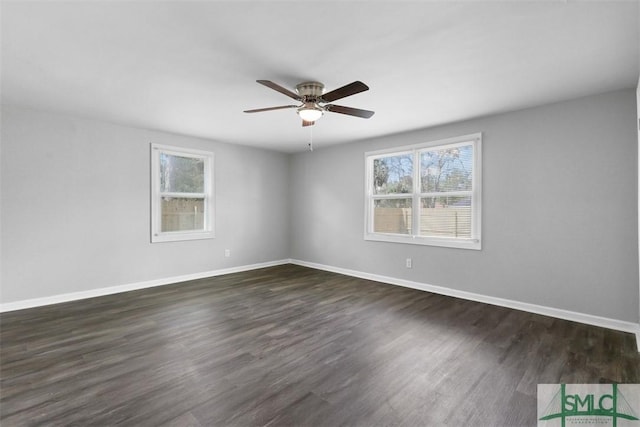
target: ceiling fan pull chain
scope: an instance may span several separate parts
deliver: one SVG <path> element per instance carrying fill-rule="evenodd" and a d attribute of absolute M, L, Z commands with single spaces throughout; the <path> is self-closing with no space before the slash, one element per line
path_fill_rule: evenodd
<path fill-rule="evenodd" d="M 310 141 L 308 145 L 309 149 L 309 151 L 313 151 L 313 126 L 309 126 L 310 132 Z"/>

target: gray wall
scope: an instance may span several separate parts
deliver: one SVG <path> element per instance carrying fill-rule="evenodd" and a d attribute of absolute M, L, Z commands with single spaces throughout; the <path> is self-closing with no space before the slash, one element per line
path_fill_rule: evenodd
<path fill-rule="evenodd" d="M 12 107 L 3 107 L 1 139 L 2 296 L 3 303 L 209 271 L 219 269 L 289 258 L 288 193 L 289 156 L 279 153 L 169 134 L 119 126 L 62 115 L 51 114 Z M 150 244 L 150 142 L 210 150 L 215 152 L 216 204 L 216 239 Z M 224 248 L 232 249 L 232 257 L 224 258 Z"/>
<path fill-rule="evenodd" d="M 300 260 L 452 288 L 459 290 L 638 323 L 638 190 L 635 92 L 631 89 L 556 104 L 467 121 L 413 132 L 296 154 L 291 162 L 292 258 Z M 483 246 L 481 251 L 364 241 L 364 151 L 417 143 L 475 132 L 483 132 Z M 413 257 L 413 269 L 406 269 L 404 260 Z"/>
<path fill-rule="evenodd" d="M 1 152 L 1 301 L 5 303 L 289 258 L 371 273 L 632 322 L 638 322 L 638 142 L 636 130 L 636 95 L 632 89 L 391 136 L 290 155 L 13 107 L 2 107 Z M 479 251 L 364 241 L 364 152 L 470 133 L 483 131 L 483 249 Z M 216 155 L 217 238 L 213 240 L 149 244 L 149 142 L 213 150 Z M 413 257 L 413 269 L 403 267 L 406 257 Z M 224 258 L 224 248 L 232 249 L 232 258 Z"/>

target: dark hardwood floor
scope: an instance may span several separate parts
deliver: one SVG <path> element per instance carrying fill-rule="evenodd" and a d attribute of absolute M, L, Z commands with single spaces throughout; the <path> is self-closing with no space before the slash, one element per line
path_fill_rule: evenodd
<path fill-rule="evenodd" d="M 291 265 L 286 265 L 168 286 L 1 314 L 0 411 L 2 427 L 21 425 L 240 426 L 266 425 L 336 426 L 345 425 L 372 426 L 511 426 L 536 424 L 536 392 L 538 383 L 640 383 L 640 361 L 634 335 Z"/>

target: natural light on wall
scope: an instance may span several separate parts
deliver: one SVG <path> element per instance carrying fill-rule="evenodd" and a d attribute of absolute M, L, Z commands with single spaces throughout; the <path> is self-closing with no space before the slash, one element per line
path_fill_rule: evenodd
<path fill-rule="evenodd" d="M 404 147 L 365 153 L 366 175 L 365 240 L 371 240 L 474 249 L 481 249 L 481 133 Z"/>

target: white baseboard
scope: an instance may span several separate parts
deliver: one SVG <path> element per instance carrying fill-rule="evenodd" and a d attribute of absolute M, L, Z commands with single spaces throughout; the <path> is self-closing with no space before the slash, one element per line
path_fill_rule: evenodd
<path fill-rule="evenodd" d="M 227 268 L 216 270 L 184 275 L 114 286 L 100 288 L 84 291 L 61 294 L 52 296 L 18 301 L 5 303 L 0 304 L 0 313 L 66 302 L 130 291 L 160 286 L 193 280 L 246 271 L 286 264 L 291 262 L 289 259 L 281 260 Z"/>
<path fill-rule="evenodd" d="M 291 263 L 298 265 L 337 273 L 384 283 L 406 287 L 478 302 L 490 304 L 543 315 L 577 322 L 635 334 L 639 352 L 640 350 L 640 324 L 576 312 L 506 299 L 488 296 L 439 286 L 374 274 L 336 267 L 304 261 L 292 259 Z"/>

